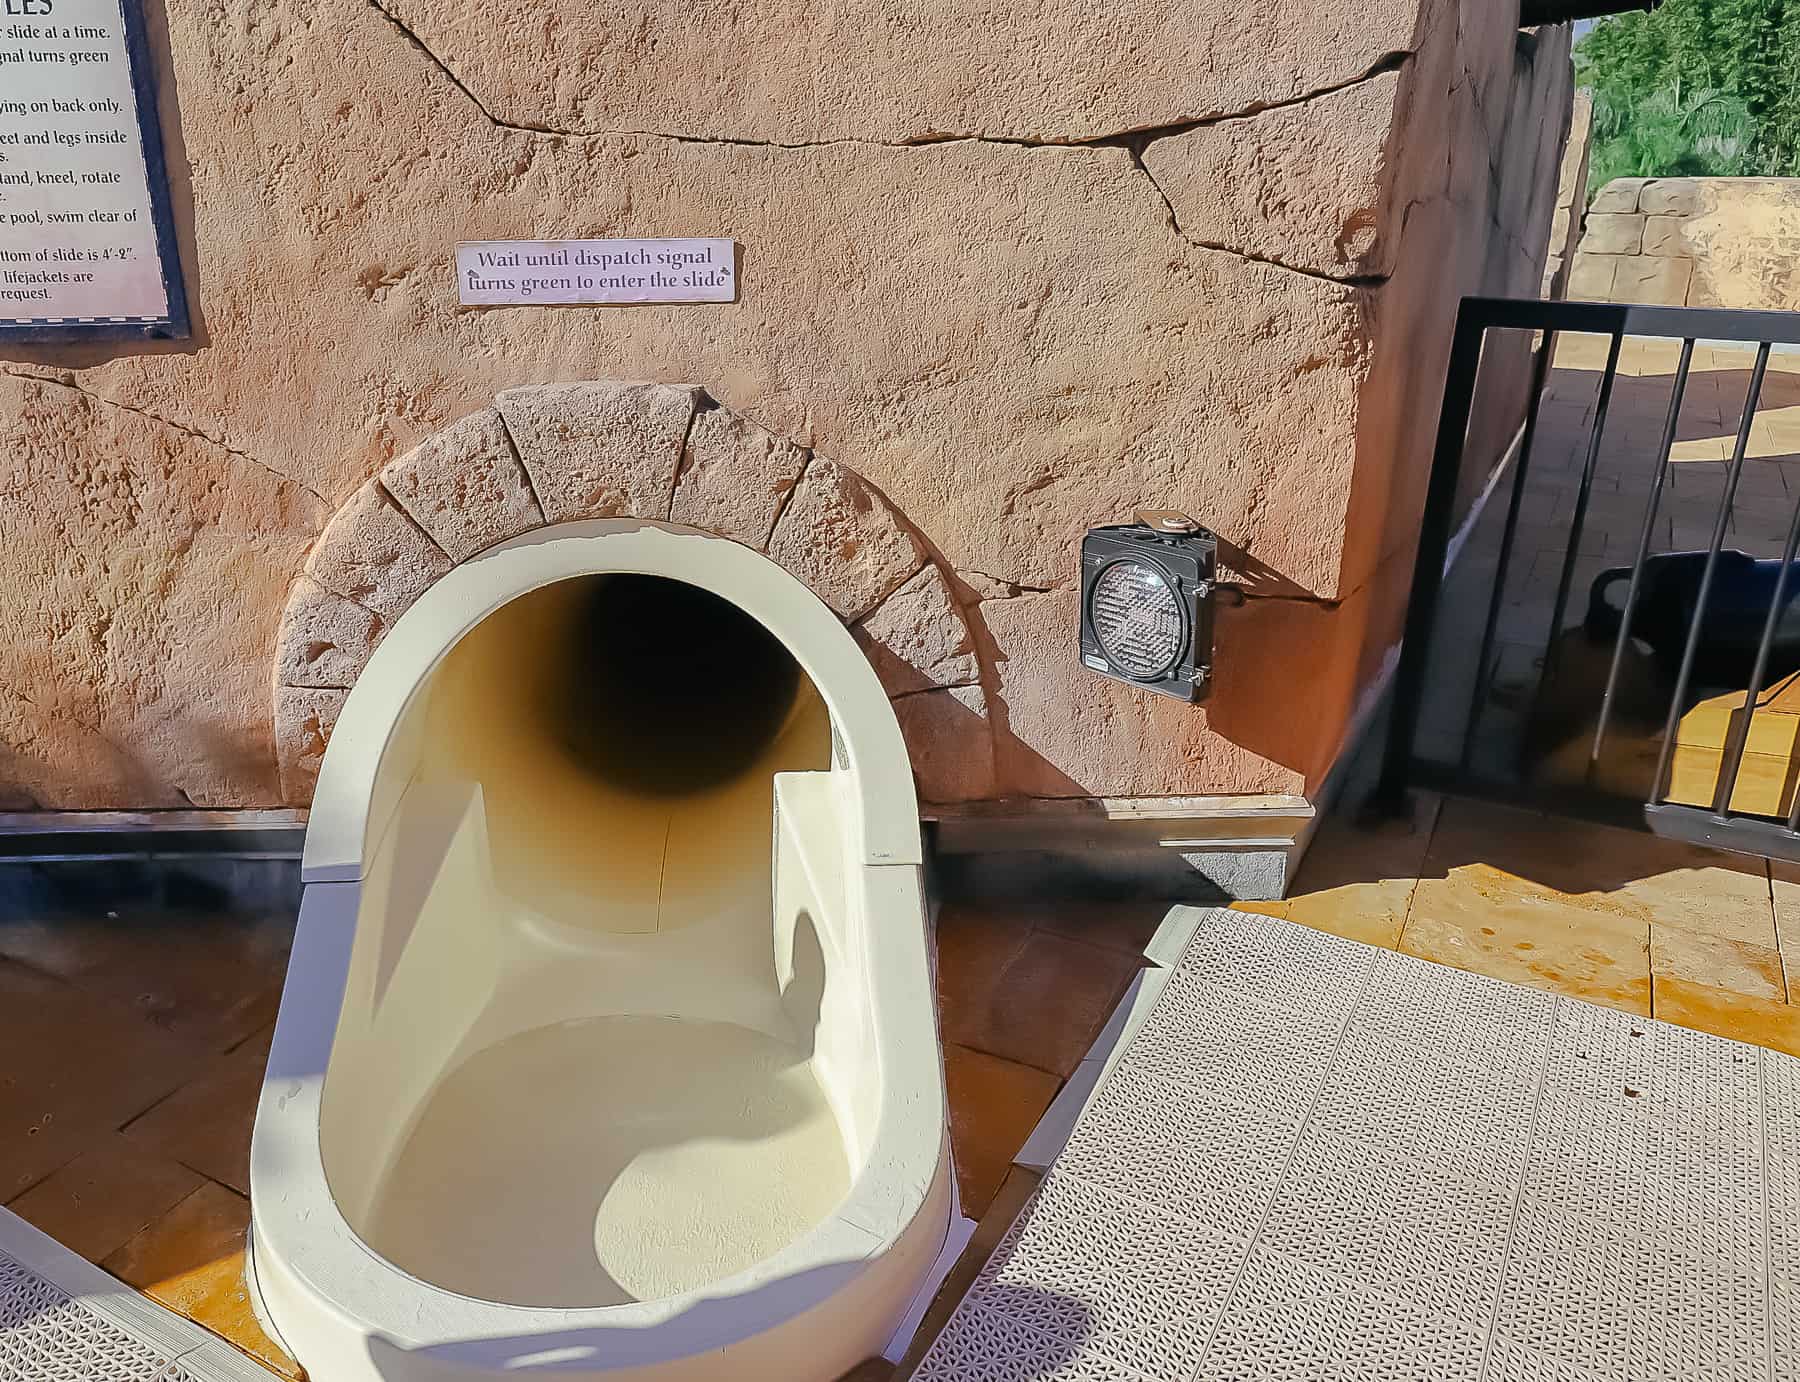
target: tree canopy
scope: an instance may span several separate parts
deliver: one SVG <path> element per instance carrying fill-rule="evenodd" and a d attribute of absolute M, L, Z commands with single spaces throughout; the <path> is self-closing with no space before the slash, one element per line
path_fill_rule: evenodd
<path fill-rule="evenodd" d="M 1620 176 L 1713 175 L 1800 176 L 1800 0 L 1667 0 L 1656 12 L 1624 14 L 1600 21 L 1575 46 L 1577 81 L 1593 90 L 1594 119 L 1590 157 L 1590 190 Z"/>

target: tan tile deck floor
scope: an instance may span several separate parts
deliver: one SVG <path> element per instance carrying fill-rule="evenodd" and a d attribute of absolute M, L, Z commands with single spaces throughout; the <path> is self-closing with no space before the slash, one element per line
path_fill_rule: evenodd
<path fill-rule="evenodd" d="M 1465 799 L 1418 795 L 1415 821 L 1365 828 L 1337 816 L 1325 822 L 1287 901 L 1236 905 L 1454 966 L 1800 1054 L 1800 998 L 1800 871 L 1629 830 Z"/>
<path fill-rule="evenodd" d="M 30 1052 L 30 1059 L 0 1062 L 0 1200 L 85 1256 L 292 1377 L 298 1371 L 255 1326 L 242 1283 L 247 1149 L 262 1061 L 293 919 L 178 908 L 115 916 L 78 909 L 0 916 L 0 1052 Z M 1800 1008 L 1787 1004 L 1789 976 L 1800 976 L 1800 872 L 1597 826 L 1466 801 L 1425 799 L 1417 821 L 1364 830 L 1344 819 L 1327 820 L 1287 902 L 1246 905 L 1346 936 L 1800 1053 Z M 941 1322 L 1036 1180 L 1010 1161 L 1123 992 L 1167 906 L 1159 903 L 994 904 L 950 902 L 938 920 L 939 989 L 955 1160 L 967 1210 L 983 1227 L 926 1323 Z M 885 1382 L 896 1371 L 873 1363 L 853 1374 L 861 1382 Z"/>
<path fill-rule="evenodd" d="M 298 1368 L 257 1328 L 242 1280 L 249 1133 L 294 921 L 286 910 L 246 915 L 201 896 L 163 904 L 119 905 L 114 897 L 44 896 L 27 888 L 24 901 L 10 896 L 0 926 L 0 1202 L 145 1294 L 223 1336 L 276 1370 L 298 1377 Z M 53 869 L 66 882 L 85 865 Z M 34 866 L 6 864 L 9 876 Z"/>

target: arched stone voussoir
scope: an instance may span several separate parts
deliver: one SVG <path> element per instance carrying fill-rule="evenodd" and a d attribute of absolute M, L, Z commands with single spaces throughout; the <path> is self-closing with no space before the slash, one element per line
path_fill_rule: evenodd
<path fill-rule="evenodd" d="M 927 561 L 926 551 L 885 498 L 860 476 L 832 460 L 814 455 L 779 518 L 766 550 L 768 555 L 814 591 L 848 623 L 860 620 L 919 571 Z"/>
<path fill-rule="evenodd" d="M 274 716 L 279 783 L 284 804 L 301 808 L 310 804 L 327 743 L 349 693 L 344 689 L 276 686 Z"/>
<path fill-rule="evenodd" d="M 391 625 L 427 588 L 451 569 L 451 559 L 397 506 L 375 479 L 365 482 L 331 519 L 309 556 L 304 573 L 329 591 L 367 607 Z"/>
<path fill-rule="evenodd" d="M 354 684 L 384 633 L 387 625 L 369 609 L 326 588 L 304 573 L 292 585 L 278 630 L 275 674 L 277 685 L 290 687 L 346 689 Z"/>
<path fill-rule="evenodd" d="M 940 688 L 969 686 L 979 681 L 979 664 L 969 627 L 939 566 L 929 562 L 851 629 L 891 697 Z"/>
<path fill-rule="evenodd" d="M 785 440 L 687 386 L 599 381 L 507 390 L 486 408 L 432 435 L 361 486 L 329 522 L 290 592 L 277 639 L 273 684 L 275 737 L 283 800 L 299 806 L 309 801 L 337 713 L 385 632 L 426 589 L 458 563 L 497 543 L 549 524 L 599 517 L 669 520 L 762 550 L 818 595 L 850 626 L 893 701 L 912 752 L 921 793 L 928 801 L 965 800 L 992 794 L 995 771 L 978 659 L 965 614 L 925 546 L 880 492 L 852 470 Z"/>
<path fill-rule="evenodd" d="M 494 401 L 528 477 L 547 523 L 614 517 L 666 520 L 689 425 L 704 394 L 698 388 L 638 382 L 596 381 L 521 387 L 502 392 Z"/>
<path fill-rule="evenodd" d="M 809 462 L 809 452 L 794 443 L 778 437 L 751 420 L 708 400 L 693 417 L 674 492 L 669 520 L 725 536 L 761 551 L 767 550 L 778 516 Z"/>
<path fill-rule="evenodd" d="M 463 561 L 490 546 L 543 525 L 545 518 L 498 409 L 490 407 L 457 420 L 385 466 L 377 477 L 389 495 L 453 561 Z"/>

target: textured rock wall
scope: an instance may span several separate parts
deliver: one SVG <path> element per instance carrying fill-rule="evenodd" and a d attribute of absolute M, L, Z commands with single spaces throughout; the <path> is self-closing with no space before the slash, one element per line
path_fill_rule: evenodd
<path fill-rule="evenodd" d="M 1491 225 L 1479 291 L 1489 296 L 1541 297 L 1555 243 L 1554 227 L 1568 169 L 1565 155 L 1571 139 L 1573 82 L 1569 29 L 1559 27 L 1520 33 L 1500 158 L 1493 164 Z M 1538 333 L 1492 331 L 1485 342 L 1464 457 L 1459 497 L 1464 508 L 1471 503 L 1507 450 L 1522 423 L 1529 393 L 1532 357 Z"/>
<path fill-rule="evenodd" d="M 1570 278 L 1569 296 L 1585 300 L 1753 309 L 1800 310 L 1800 178 L 1628 178 L 1612 180 L 1597 192 L 1590 206 Z"/>
<path fill-rule="evenodd" d="M 1357 626 L 1353 688 L 1366 686 L 1400 634 L 1457 302 L 1465 293 L 1536 297 L 1542 276 L 1561 153 L 1569 126 L 1573 78 L 1567 25 L 1520 32 L 1512 25 L 1513 5 L 1463 5 L 1457 25 L 1428 26 L 1417 56 L 1415 107 L 1394 135 L 1409 166 L 1418 164 L 1426 188 L 1408 195 L 1394 274 L 1382 290 L 1376 318 L 1374 373 L 1367 390 L 1345 546 L 1347 567 L 1359 552 L 1374 552 L 1365 600 L 1343 611 Z M 1532 341 L 1523 333 L 1492 333 L 1484 357 L 1464 461 L 1460 499 L 1466 506 L 1509 444 L 1523 416 Z M 1430 135 L 1423 110 L 1429 96 L 1437 125 Z"/>
<path fill-rule="evenodd" d="M 1592 118 L 1592 100 L 1590 91 L 1579 89 L 1574 94 L 1570 127 L 1560 168 L 1555 210 L 1550 233 L 1549 252 L 1540 295 L 1550 300 L 1567 297 L 1568 277 L 1580 239 L 1587 196 Z"/>
<path fill-rule="evenodd" d="M 559 381 L 628 377 L 703 388 L 771 441 L 821 453 L 886 496 L 948 583 L 974 645 L 975 683 L 901 699 L 935 762 L 993 764 L 962 780 L 931 767 L 934 796 L 1301 791 L 1329 766 L 1354 697 L 1397 628 L 1456 297 L 1541 273 L 1549 200 L 1526 195 L 1562 122 L 1554 64 L 1520 43 L 1512 0 L 1157 0 L 989 9 L 701 3 L 500 8 L 470 0 L 222 0 L 154 14 L 197 337 L 165 348 L 0 349 L 0 577 L 16 612 L 0 663 L 0 788 L 16 806 L 258 806 L 282 799 L 270 702 L 281 610 L 320 532 L 379 470 L 394 499 L 441 516 L 433 530 L 389 530 L 415 567 L 460 558 L 493 535 L 456 522 L 464 488 L 522 524 L 562 502 L 468 435 L 469 474 L 408 497 L 394 462 L 454 423 L 478 433 L 496 394 Z M 1080 532 L 1144 506 L 1185 508 L 1220 532 L 1245 599 L 1220 611 L 1217 691 L 1199 711 L 1091 676 L 1073 656 L 1075 554 Z M 731 234 L 744 246 L 737 304 L 620 309 L 458 308 L 450 265 L 455 241 L 520 236 Z M 340 571 L 312 570 L 353 652 L 384 597 Z"/>

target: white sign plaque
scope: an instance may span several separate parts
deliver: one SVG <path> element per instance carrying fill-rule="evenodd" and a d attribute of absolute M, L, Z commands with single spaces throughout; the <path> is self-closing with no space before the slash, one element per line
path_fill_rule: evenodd
<path fill-rule="evenodd" d="M 171 317 L 171 281 L 165 271 L 152 176 L 160 189 L 161 147 L 147 160 L 146 129 L 153 141 L 156 117 L 153 99 L 140 117 L 146 86 L 132 64 L 143 60 L 141 32 L 130 27 L 122 0 L 0 0 L 0 329 L 169 324 Z"/>
<path fill-rule="evenodd" d="M 727 238 L 653 238 L 468 242 L 457 245 L 457 272 L 460 301 L 463 305 L 632 304 L 735 301 L 737 291 L 735 241 Z"/>

